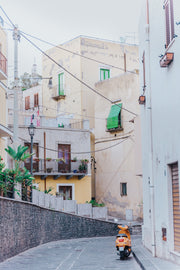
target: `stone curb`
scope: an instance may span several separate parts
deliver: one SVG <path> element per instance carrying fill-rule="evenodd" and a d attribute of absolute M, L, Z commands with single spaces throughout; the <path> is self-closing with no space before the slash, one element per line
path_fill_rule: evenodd
<path fill-rule="evenodd" d="M 134 252 L 133 250 L 132 253 L 135 259 L 141 268 L 142 270 L 146 270 L 146 269 L 142 263 L 139 259 Z"/>

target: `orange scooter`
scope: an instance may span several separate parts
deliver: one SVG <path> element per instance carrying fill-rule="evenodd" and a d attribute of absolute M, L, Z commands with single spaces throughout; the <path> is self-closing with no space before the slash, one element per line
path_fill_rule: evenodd
<path fill-rule="evenodd" d="M 118 225 L 119 230 L 120 229 L 117 236 L 116 237 L 116 248 L 118 252 L 117 254 L 120 256 L 120 259 L 124 259 L 124 258 L 129 256 L 131 253 L 131 238 L 128 226 L 126 225 Z"/>

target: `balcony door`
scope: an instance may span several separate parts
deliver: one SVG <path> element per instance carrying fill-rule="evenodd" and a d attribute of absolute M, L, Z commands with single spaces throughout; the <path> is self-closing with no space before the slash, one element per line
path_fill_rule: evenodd
<path fill-rule="evenodd" d="M 38 143 L 33 143 L 33 153 L 36 153 L 33 156 L 33 158 L 37 157 L 38 159 L 39 155 L 39 147 Z M 39 162 L 34 160 L 33 161 L 33 171 L 38 172 L 39 170 Z M 30 158 L 26 160 L 25 163 L 25 167 L 30 171 Z M 29 143 L 24 143 L 24 146 L 27 146 L 28 148 L 27 152 L 31 153 L 30 152 L 31 144 Z"/>
<path fill-rule="evenodd" d="M 63 172 L 65 173 L 70 172 L 71 168 L 71 153 L 70 155 L 71 149 L 71 145 L 69 144 L 58 144 L 58 159 L 62 159 L 62 161 L 59 161 L 58 164 L 58 170 L 59 172 Z"/>

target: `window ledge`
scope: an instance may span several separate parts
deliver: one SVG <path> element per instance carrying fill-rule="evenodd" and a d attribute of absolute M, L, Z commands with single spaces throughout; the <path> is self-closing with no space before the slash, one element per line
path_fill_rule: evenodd
<path fill-rule="evenodd" d="M 56 100 L 65 99 L 66 95 L 60 95 L 56 96 L 53 96 L 52 99 Z"/>
<path fill-rule="evenodd" d="M 160 60 L 160 66 L 163 67 L 168 67 L 170 65 L 174 58 L 174 53 L 166 52 L 162 58 Z"/>
<path fill-rule="evenodd" d="M 117 127 L 119 128 L 106 129 L 106 132 L 112 132 L 123 131 L 123 128 L 121 127 Z"/>

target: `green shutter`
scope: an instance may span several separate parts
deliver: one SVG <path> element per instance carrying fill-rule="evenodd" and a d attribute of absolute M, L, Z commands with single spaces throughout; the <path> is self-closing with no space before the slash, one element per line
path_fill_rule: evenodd
<path fill-rule="evenodd" d="M 101 67 L 100 72 L 100 78 L 101 82 L 103 80 L 109 79 L 110 77 L 110 70 L 108 69 L 102 69 Z"/>
<path fill-rule="evenodd" d="M 121 113 L 122 103 L 119 104 L 113 105 L 112 104 L 111 109 L 109 115 L 107 119 L 107 130 L 116 128 L 121 127 Z"/>
<path fill-rule="evenodd" d="M 60 73 L 59 75 L 58 73 L 58 85 L 59 83 L 58 88 L 59 95 L 64 95 L 64 73 Z"/>

